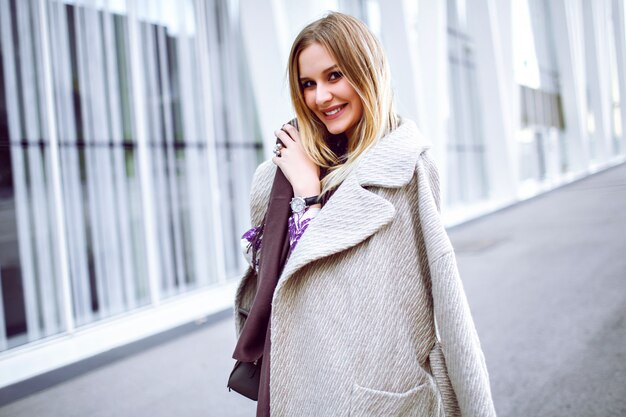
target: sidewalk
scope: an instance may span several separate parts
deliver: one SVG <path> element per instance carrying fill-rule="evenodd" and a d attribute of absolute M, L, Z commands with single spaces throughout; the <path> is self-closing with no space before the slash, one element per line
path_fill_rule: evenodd
<path fill-rule="evenodd" d="M 565 416 L 626 416 L 626 163 L 557 190 L 452 229 L 450 235 L 457 252 L 459 267 L 487 360 L 496 408 L 500 417 Z M 119 351 L 120 358 L 39 392 L 0 407 L 1 417 L 251 417 L 255 415 L 255 403 L 226 390 L 225 383 L 232 364 L 230 357 L 235 340 L 232 319 L 224 318 L 209 324 L 202 324 L 137 352 Z"/>

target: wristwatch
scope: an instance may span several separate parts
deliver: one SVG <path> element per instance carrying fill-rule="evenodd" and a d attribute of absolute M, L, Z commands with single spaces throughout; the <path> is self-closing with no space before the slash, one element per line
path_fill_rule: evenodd
<path fill-rule="evenodd" d="M 305 198 L 297 196 L 292 198 L 290 202 L 291 211 L 295 213 L 300 213 L 304 211 L 308 207 L 312 205 L 316 204 L 320 202 L 320 195 L 316 196 L 310 197 Z"/>

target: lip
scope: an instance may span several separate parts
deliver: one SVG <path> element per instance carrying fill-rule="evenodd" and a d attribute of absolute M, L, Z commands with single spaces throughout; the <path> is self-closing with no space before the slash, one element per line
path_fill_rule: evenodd
<path fill-rule="evenodd" d="M 323 116 L 325 120 L 331 120 L 335 119 L 339 117 L 344 113 L 346 108 L 347 108 L 348 103 L 344 103 L 339 105 L 333 106 L 320 111 Z M 329 112 L 342 107 L 343 107 L 340 111 L 335 114 L 329 116 L 324 112 Z"/>

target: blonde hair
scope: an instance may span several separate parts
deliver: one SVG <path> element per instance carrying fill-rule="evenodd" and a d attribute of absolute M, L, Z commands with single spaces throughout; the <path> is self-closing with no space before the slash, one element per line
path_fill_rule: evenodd
<path fill-rule="evenodd" d="M 288 74 L 291 98 L 298 122 L 304 149 L 316 164 L 327 169 L 327 174 L 322 180 L 322 194 L 341 185 L 363 152 L 380 138 L 398 126 L 398 120 L 393 107 L 393 95 L 389 67 L 383 50 L 379 42 L 364 23 L 354 17 L 336 12 L 332 12 L 324 17 L 306 26 L 295 39 L 290 52 L 288 67 Z M 341 161 L 332 151 L 326 143 L 326 138 L 330 135 L 324 124 L 306 105 L 299 77 L 299 68 L 298 64 L 300 53 L 314 42 L 322 45 L 335 60 L 342 74 L 359 95 L 363 105 L 363 115 L 355 127 L 347 149 L 347 155 Z"/>

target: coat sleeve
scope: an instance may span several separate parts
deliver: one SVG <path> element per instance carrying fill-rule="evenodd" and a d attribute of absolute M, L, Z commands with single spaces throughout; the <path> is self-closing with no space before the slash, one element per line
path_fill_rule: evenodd
<path fill-rule="evenodd" d="M 253 177 L 250 196 L 250 217 L 251 225 L 259 225 L 262 223 L 267 207 L 276 167 L 271 160 L 267 160 L 258 166 Z M 245 312 L 249 310 L 253 302 L 256 293 L 257 281 L 256 271 L 250 266 L 248 266 L 241 279 L 235 295 L 234 309 L 236 333 L 238 337 L 244 325 L 246 316 Z"/>
<path fill-rule="evenodd" d="M 424 152 L 418 160 L 416 168 L 418 187 L 419 216 L 425 243 L 431 277 L 433 305 L 438 344 L 431 354 L 431 364 L 434 374 L 444 369 L 447 374 L 442 378 L 435 375 L 438 385 L 440 380 L 449 381 L 454 394 L 446 391 L 445 387 L 440 387 L 445 406 L 446 396 L 455 395 L 458 409 L 454 406 L 454 401 L 448 401 L 447 414 L 459 414 L 464 417 L 496 417 L 491 394 L 489 379 L 484 357 L 459 274 L 453 249 L 440 217 L 439 179 L 437 169 L 428 152 Z"/>

